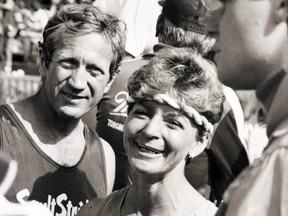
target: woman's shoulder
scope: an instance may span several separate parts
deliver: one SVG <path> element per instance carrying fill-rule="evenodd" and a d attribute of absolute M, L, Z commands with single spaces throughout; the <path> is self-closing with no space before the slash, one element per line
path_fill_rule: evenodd
<path fill-rule="evenodd" d="M 105 198 L 96 198 L 92 200 L 81 208 L 77 216 L 93 216 L 107 215 L 114 216 L 119 215 L 121 207 L 126 195 L 129 188 L 129 186 L 122 189 L 113 192 Z"/>
<path fill-rule="evenodd" d="M 76 214 L 79 216 L 94 216 L 99 215 L 98 212 L 101 212 L 101 206 L 103 205 L 105 198 L 95 198 L 93 199 L 87 203 L 82 207 L 80 209 L 78 213 Z"/>

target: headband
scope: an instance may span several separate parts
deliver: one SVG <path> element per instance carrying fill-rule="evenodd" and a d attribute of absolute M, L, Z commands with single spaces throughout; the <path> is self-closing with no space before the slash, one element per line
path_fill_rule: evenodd
<path fill-rule="evenodd" d="M 177 103 L 175 99 L 166 94 L 157 94 L 152 97 L 145 97 L 145 100 L 153 100 L 161 104 L 167 104 L 172 107 L 179 110 L 183 111 L 186 115 L 194 120 L 196 124 L 203 127 L 208 133 L 212 134 L 214 129 L 212 124 L 208 121 L 206 117 L 202 115 L 196 110 L 193 107 L 189 106 L 184 102 L 180 103 L 182 104 Z M 130 95 L 128 99 L 127 98 L 127 103 L 130 104 L 136 103 L 135 102 L 135 100 Z"/>

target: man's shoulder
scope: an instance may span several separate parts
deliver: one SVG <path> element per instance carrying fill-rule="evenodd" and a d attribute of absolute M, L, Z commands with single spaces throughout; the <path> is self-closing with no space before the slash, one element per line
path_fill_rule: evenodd
<path fill-rule="evenodd" d="M 6 104 L 2 104 L 1 106 L 0 104 L 0 116 L 4 115 L 5 112 L 6 114 L 8 107 L 7 109 L 7 105 Z"/>

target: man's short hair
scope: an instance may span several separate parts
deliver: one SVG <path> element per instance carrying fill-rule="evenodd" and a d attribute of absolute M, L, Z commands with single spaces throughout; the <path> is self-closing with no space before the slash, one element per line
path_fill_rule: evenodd
<path fill-rule="evenodd" d="M 114 16 L 106 13 L 99 9 L 94 6 L 86 4 L 68 4 L 59 9 L 55 15 L 50 18 L 44 29 L 43 34 L 43 43 L 38 42 L 41 50 L 42 48 L 42 55 L 41 57 L 45 65 L 48 69 L 50 63 L 52 59 L 52 55 L 57 48 L 57 42 L 59 38 L 59 33 L 65 36 L 78 36 L 85 35 L 91 33 L 98 33 L 103 36 L 106 41 L 111 44 L 112 49 L 113 53 L 113 58 L 112 62 L 110 66 L 110 78 L 111 80 L 118 71 L 119 64 L 123 57 L 125 52 L 126 32 L 126 24 Z"/>

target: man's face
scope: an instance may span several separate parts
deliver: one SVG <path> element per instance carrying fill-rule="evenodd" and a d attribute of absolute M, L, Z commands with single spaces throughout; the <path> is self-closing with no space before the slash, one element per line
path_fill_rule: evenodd
<path fill-rule="evenodd" d="M 228 0 L 222 3 L 222 8 L 218 9 L 218 23 L 214 21 L 214 28 L 218 24 L 219 28 L 217 33 L 219 38 L 216 45 L 217 49 L 217 53 L 215 57 L 217 63 L 219 74 L 219 79 L 225 84 L 237 89 L 254 89 L 270 73 L 281 64 L 283 53 L 282 47 L 285 42 L 283 35 L 287 36 L 287 30 L 284 26 L 279 26 L 275 29 L 274 13 L 277 0 Z"/>
<path fill-rule="evenodd" d="M 91 33 L 86 35 L 74 37 L 61 37 L 59 38 L 56 46 L 57 48 L 54 52 L 48 68 L 43 67 L 44 75 L 45 77 L 43 85 L 49 105 L 60 115 L 70 118 L 79 118 L 86 113 L 97 104 L 104 94 L 110 75 L 109 70 L 113 57 L 111 45 L 106 42 L 100 34 L 95 33 Z"/>

